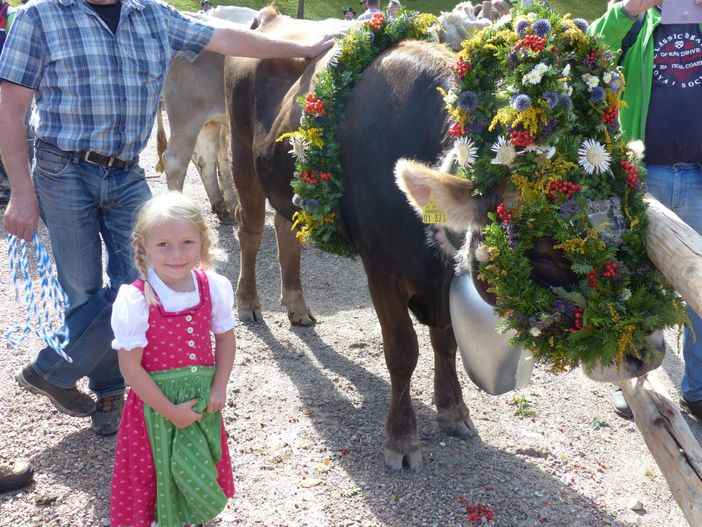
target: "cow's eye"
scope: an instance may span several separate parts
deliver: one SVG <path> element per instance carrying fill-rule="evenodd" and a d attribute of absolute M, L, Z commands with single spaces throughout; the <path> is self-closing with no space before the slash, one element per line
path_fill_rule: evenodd
<path fill-rule="evenodd" d="M 543 263 L 548 262 L 552 262 L 552 260 L 551 256 L 547 253 L 541 253 L 537 252 L 529 255 L 529 258 L 533 261 Z"/>

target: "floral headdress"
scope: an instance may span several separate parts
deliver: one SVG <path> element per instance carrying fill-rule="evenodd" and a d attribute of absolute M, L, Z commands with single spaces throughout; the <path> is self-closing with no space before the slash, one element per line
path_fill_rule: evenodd
<path fill-rule="evenodd" d="M 620 365 L 625 355 L 648 359 L 644 338 L 649 332 L 686 321 L 684 309 L 673 289 L 647 259 L 645 245 L 646 209 L 643 200 L 644 172 L 639 160 L 621 139 L 618 118 L 624 79 L 611 52 L 596 38 L 586 35 L 587 21 L 562 17 L 539 4 L 516 10 L 509 24 L 488 28 L 465 42 L 454 66 L 456 86 L 443 94 L 452 122 L 449 132 L 455 139 L 457 175 L 474 181 L 479 195 L 499 184 L 518 195 L 514 203 L 501 203 L 484 232 L 484 246 L 491 259 L 481 265 L 479 275 L 496 295 L 501 330 L 516 329 L 512 343 L 526 347 L 558 371 L 578 366 Z M 533 267 L 526 253 L 542 239 L 549 239 L 570 263 L 574 284 L 561 287 L 539 285 L 533 278 Z"/>
<path fill-rule="evenodd" d="M 302 242 L 313 243 L 322 250 L 344 256 L 355 256 L 355 250 L 348 243 L 339 229 L 336 215 L 343 188 L 339 158 L 340 147 L 337 134 L 338 125 L 353 87 L 360 78 L 362 70 L 369 65 L 378 54 L 393 44 L 404 39 L 431 40 L 429 28 L 437 19 L 432 15 L 400 11 L 399 16 L 387 21 L 382 13 L 375 13 L 369 21 L 356 24 L 337 44 L 337 52 L 330 62 L 329 67 L 317 76 L 315 91 L 297 99 L 303 110 L 300 128 L 294 132 L 281 136 L 278 140 L 289 139 L 291 147 L 290 153 L 296 158 L 295 173 L 292 183 L 294 194 L 293 203 L 301 209 L 293 216 L 294 226 L 299 229 L 297 236 Z"/>

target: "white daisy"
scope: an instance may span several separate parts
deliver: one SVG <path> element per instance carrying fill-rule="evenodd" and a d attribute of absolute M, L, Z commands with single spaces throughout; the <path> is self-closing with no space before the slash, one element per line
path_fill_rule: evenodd
<path fill-rule="evenodd" d="M 456 102 L 458 98 L 458 96 L 453 90 L 449 90 L 444 97 L 444 102 L 449 106 L 453 106 Z"/>
<path fill-rule="evenodd" d="M 473 164 L 477 158 L 477 149 L 473 141 L 470 140 L 466 137 L 462 137 L 455 142 L 454 146 L 457 160 L 460 166 L 463 168 Z"/>
<path fill-rule="evenodd" d="M 295 134 L 290 137 L 290 144 L 293 148 L 288 152 L 300 163 L 305 163 L 307 159 L 307 154 L 306 150 L 308 146 L 307 141 L 299 134 Z"/>
<path fill-rule="evenodd" d="M 540 329 L 537 327 L 531 327 L 529 331 L 530 335 L 534 337 L 537 337 L 541 335 L 541 329 Z"/>
<path fill-rule="evenodd" d="M 570 63 L 567 63 L 562 72 L 562 76 L 565 77 L 569 77 L 570 75 L 571 68 Z"/>
<path fill-rule="evenodd" d="M 588 73 L 581 74 L 581 78 L 585 83 L 590 91 L 595 87 L 599 85 L 600 81 L 599 78 Z"/>
<path fill-rule="evenodd" d="M 529 145 L 525 149 L 526 152 L 535 152 L 544 156 L 548 159 L 551 159 L 555 154 L 556 150 L 554 146 Z"/>
<path fill-rule="evenodd" d="M 578 159 L 579 163 L 588 174 L 609 172 L 611 157 L 602 144 L 595 140 L 591 139 L 587 139 L 582 144 L 578 152 L 579 157 Z"/>
<path fill-rule="evenodd" d="M 508 166 L 509 167 L 514 161 L 517 155 L 516 149 L 512 143 L 507 141 L 504 137 L 500 136 L 490 149 L 495 153 L 495 158 L 491 162 L 492 164 Z"/>
<path fill-rule="evenodd" d="M 612 74 L 609 72 L 607 72 L 603 74 L 603 81 L 605 84 L 609 84 L 610 83 L 612 79 Z"/>

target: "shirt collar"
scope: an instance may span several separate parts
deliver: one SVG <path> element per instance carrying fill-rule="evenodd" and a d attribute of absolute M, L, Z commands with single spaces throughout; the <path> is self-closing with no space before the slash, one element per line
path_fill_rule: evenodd
<path fill-rule="evenodd" d="M 122 0 L 122 4 L 126 7 L 132 9 L 143 10 L 146 6 L 143 0 Z M 58 0 L 61 5 L 68 6 L 80 3 L 88 3 L 83 0 Z"/>

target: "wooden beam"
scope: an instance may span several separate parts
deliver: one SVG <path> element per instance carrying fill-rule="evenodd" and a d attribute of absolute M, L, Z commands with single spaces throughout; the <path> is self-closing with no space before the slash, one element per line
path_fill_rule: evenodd
<path fill-rule="evenodd" d="M 635 421 L 651 453 L 667 482 L 675 499 L 691 527 L 702 527 L 702 450 L 676 405 L 670 399 L 665 388 L 658 378 L 656 370 L 644 376 L 621 382 L 620 387 L 633 412 Z"/>
<path fill-rule="evenodd" d="M 680 294 L 694 311 L 702 316 L 702 248 L 702 237 L 686 224 L 674 213 L 664 206 L 650 194 L 646 194 L 645 200 L 648 205 L 648 226 L 646 243 L 648 255 L 651 260 Z"/>

